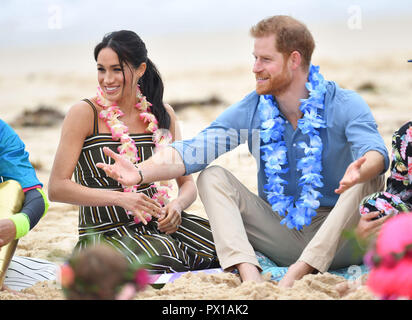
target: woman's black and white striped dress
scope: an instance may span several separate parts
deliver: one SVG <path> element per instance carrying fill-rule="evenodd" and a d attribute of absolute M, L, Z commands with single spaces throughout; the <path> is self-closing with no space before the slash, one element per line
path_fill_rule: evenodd
<path fill-rule="evenodd" d="M 169 236 L 157 230 L 157 222 L 155 218 L 145 226 L 141 223 L 136 224 L 131 216 L 127 215 L 125 209 L 115 206 L 94 207 L 88 206 L 79 206 L 79 240 L 74 250 L 80 250 L 91 244 L 104 242 L 123 252 L 131 263 L 138 261 L 146 264 L 151 271 L 160 273 L 167 272 L 178 272 L 219 267 L 209 222 L 205 219 L 182 212 L 182 223 L 178 230 Z M 107 147 L 116 152 L 121 143 L 112 140 L 111 134 L 98 133 L 97 112 L 94 106 L 89 100 L 84 100 L 91 105 L 95 113 L 94 133 L 85 139 L 84 144 L 74 174 L 75 181 L 83 186 L 108 190 L 121 190 L 121 185 L 116 181 L 110 178 L 100 169 L 96 167 L 96 163 L 101 162 L 109 163 L 114 161 L 103 154 L 102 147 Z M 138 157 L 143 161 L 152 156 L 154 145 L 151 134 L 129 134 L 135 142 L 138 152 Z M 152 185 L 141 185 L 138 191 L 151 197 L 157 192 Z"/>

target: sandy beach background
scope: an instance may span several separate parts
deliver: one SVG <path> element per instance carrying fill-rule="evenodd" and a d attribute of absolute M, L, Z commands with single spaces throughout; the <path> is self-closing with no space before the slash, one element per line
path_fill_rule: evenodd
<path fill-rule="evenodd" d="M 61 119 L 51 126 L 21 126 L 21 116 L 24 111 L 34 111 L 44 106 L 65 114 L 71 105 L 84 98 L 93 96 L 97 85 L 93 49 L 105 32 L 121 28 L 134 29 L 145 41 L 151 58 L 159 68 L 165 83 L 165 101 L 176 107 L 184 138 L 190 138 L 214 119 L 219 113 L 254 89 L 253 65 L 253 41 L 247 34 L 251 24 L 269 15 L 281 13 L 291 13 L 305 22 L 313 33 L 317 46 L 313 60 L 327 80 L 335 80 L 344 88 L 357 90 L 370 106 L 389 151 L 392 132 L 412 117 L 412 65 L 406 62 L 408 58 L 412 59 L 412 44 L 410 32 L 412 28 L 411 8 L 402 9 L 402 1 L 392 1 L 392 6 L 399 5 L 398 14 L 387 15 L 381 3 L 382 15 L 367 7 L 346 5 L 336 9 L 330 8 L 325 13 L 334 14 L 333 21 L 314 19 L 302 12 L 313 10 L 318 18 L 323 10 L 295 6 L 278 11 L 274 8 L 252 12 L 250 19 L 226 29 L 217 23 L 209 28 L 204 18 L 198 20 L 202 28 L 176 31 L 167 35 L 163 32 L 169 23 L 160 21 L 163 31 L 156 33 L 142 32 L 133 24 L 110 28 L 96 27 L 90 22 L 90 35 L 87 39 L 59 41 L 59 32 L 63 37 L 65 27 L 50 29 L 37 33 L 19 29 L 17 21 L 8 32 L 15 36 L 11 46 L 3 43 L 0 48 L 0 88 L 1 96 L 0 117 L 12 125 L 25 143 L 38 175 L 46 190 L 53 159 L 59 140 Z M 150 288 L 138 294 L 138 299 L 341 299 L 334 287 L 345 279 L 327 273 L 322 275 L 310 275 L 297 282 L 292 289 L 279 289 L 273 281 L 262 284 L 241 283 L 234 274 L 203 275 L 190 274 L 159 290 Z M 78 210 L 76 206 L 52 202 L 47 216 L 26 236 L 20 240 L 16 255 L 39 258 L 61 263 L 69 256 L 77 240 L 77 228 Z M 228 169 L 253 191 L 257 193 L 256 164 L 245 146 L 241 146 L 213 162 Z M 62 292 L 56 282 L 42 282 L 16 295 L 0 291 L 0 299 L 63 299 Z M 366 287 L 360 286 L 342 299 L 376 299 Z M 187 212 L 206 216 L 199 197 Z M 51 19 L 50 2 L 40 1 Z M 0 26 L 6 26 L 8 15 L 2 12 Z M 26 35 L 28 40 L 17 43 L 19 32 Z M 65 11 L 64 0 L 55 2 L 63 8 L 63 18 Z M 177 17 L 169 22 L 178 25 Z M 234 14 L 233 20 L 242 18 Z"/>

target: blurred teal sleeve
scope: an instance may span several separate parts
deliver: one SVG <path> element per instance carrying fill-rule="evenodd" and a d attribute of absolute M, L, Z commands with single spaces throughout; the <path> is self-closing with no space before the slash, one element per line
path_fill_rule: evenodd
<path fill-rule="evenodd" d="M 0 119 L 0 175 L 4 181 L 11 180 L 15 180 L 19 182 L 23 189 L 38 185 L 43 186 L 41 182 L 38 179 L 35 171 L 29 160 L 29 154 L 25 149 L 25 145 L 14 130 L 6 123 Z"/>

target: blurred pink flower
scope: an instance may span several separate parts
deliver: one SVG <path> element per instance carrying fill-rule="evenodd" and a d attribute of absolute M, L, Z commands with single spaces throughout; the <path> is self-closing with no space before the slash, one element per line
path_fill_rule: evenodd
<path fill-rule="evenodd" d="M 150 277 L 150 276 L 147 270 L 145 269 L 140 269 L 136 271 L 135 274 L 134 280 L 139 290 L 141 290 L 149 283 Z"/>

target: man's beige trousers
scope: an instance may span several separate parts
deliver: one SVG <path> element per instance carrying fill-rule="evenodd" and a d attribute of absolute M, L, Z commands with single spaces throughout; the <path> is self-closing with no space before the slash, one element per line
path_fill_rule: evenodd
<path fill-rule="evenodd" d="M 200 197 L 210 221 L 217 252 L 222 268 L 229 270 L 237 264 L 247 262 L 260 267 L 254 251 L 261 252 L 280 266 L 288 266 L 299 260 L 305 262 L 321 272 L 325 272 L 329 269 L 336 269 L 362 263 L 362 256 L 356 255 L 356 239 L 349 240 L 342 236 L 343 231 L 354 229 L 360 220 L 359 203 L 367 195 L 384 189 L 384 177 L 380 176 L 368 182 L 356 185 L 341 194 L 334 207 L 322 207 L 317 210 L 317 215 L 312 219 L 312 223 L 299 231 L 280 224 L 282 217 L 272 211 L 271 206 L 258 196 L 250 191 L 236 178 L 227 170 L 218 166 L 209 166 L 199 176 L 197 182 Z"/>

